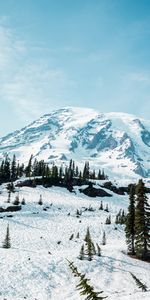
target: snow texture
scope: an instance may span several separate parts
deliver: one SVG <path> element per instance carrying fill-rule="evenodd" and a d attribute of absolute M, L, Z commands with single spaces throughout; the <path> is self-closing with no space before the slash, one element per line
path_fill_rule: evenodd
<path fill-rule="evenodd" d="M 0 242 L 2 245 L 6 232 L 7 224 L 9 223 L 11 242 L 11 249 L 6 249 L 0 248 L 0 267 L 1 271 L 0 292 L 0 299 L 15 300 L 27 299 L 36 300 L 79 300 L 85 298 L 80 296 L 75 287 L 79 280 L 74 278 L 68 266 L 67 259 L 74 262 L 80 272 L 86 273 L 86 277 L 90 279 L 96 291 L 103 291 L 108 300 L 150 300 L 150 264 L 130 257 L 126 255 L 126 246 L 123 225 L 114 225 L 116 213 L 121 209 L 127 209 L 128 203 L 128 195 L 120 196 L 112 193 L 113 197 L 103 199 L 104 208 L 108 204 L 110 212 L 98 210 L 102 198 L 91 198 L 79 193 L 78 187 L 75 187 L 75 193 L 71 193 L 64 188 L 45 188 L 40 186 L 35 188 L 22 187 L 24 188 L 18 188 L 19 197 L 21 201 L 24 196 L 26 202 L 21 211 L 17 212 L 0 214 L 0 229 L 1 227 Z M 102 257 L 96 257 L 90 262 L 86 260 L 82 261 L 78 259 L 80 249 L 86 232 L 87 226 L 89 226 L 92 238 L 94 242 L 100 245 L 102 252 Z M 147 293 L 139 290 L 129 272 L 131 272 L 149 287 Z M 7 206 L 7 196 L 6 185 L 1 186 L 0 203 L 1 206 Z M 105 225 L 105 221 L 109 214 L 111 214 L 112 221 L 112 225 Z M 105 246 L 101 245 L 103 232 L 105 230 L 107 242 Z M 83 210 L 81 218 L 76 218 L 76 209 Z M 90 204 L 96 211 L 84 211 L 84 207 L 89 207 Z M 39 196 L 42 195 L 43 205 L 38 205 Z M 13 201 L 17 193 L 11 195 L 11 201 Z M 69 240 L 70 235 L 74 233 L 74 238 Z M 75 237 L 79 231 L 79 238 Z"/>

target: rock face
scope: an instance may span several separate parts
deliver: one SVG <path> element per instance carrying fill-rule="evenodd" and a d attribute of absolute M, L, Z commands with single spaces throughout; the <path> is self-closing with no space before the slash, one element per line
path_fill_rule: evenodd
<path fill-rule="evenodd" d="M 139 119 L 132 115 L 121 113 L 110 113 L 102 114 L 94 110 L 85 108 L 65 108 L 53 112 L 42 117 L 28 126 L 20 130 L 14 132 L 4 137 L 0 138 L 0 160 L 4 157 L 7 152 L 11 156 L 15 153 L 18 160 L 26 164 L 32 153 L 34 158 L 43 159 L 49 163 L 56 162 L 66 164 L 71 158 L 81 165 L 87 160 L 89 160 L 91 168 L 104 168 L 108 176 L 119 177 L 135 177 L 139 176 L 146 177 L 150 177 L 150 121 Z"/>
<path fill-rule="evenodd" d="M 113 196 L 104 190 L 100 188 L 96 188 L 92 186 L 88 186 L 88 187 L 84 189 L 80 189 L 80 192 L 85 194 L 86 195 L 90 197 L 109 197 Z"/>

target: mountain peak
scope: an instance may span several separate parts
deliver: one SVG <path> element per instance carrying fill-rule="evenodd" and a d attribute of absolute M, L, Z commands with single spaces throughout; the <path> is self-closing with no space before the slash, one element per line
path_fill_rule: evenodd
<path fill-rule="evenodd" d="M 118 112 L 104 113 L 100 113 L 94 109 L 77 107 L 65 107 L 44 115 L 40 118 L 24 128 L 6 136 L 0 139 L 0 158 L 3 158 L 6 152 L 10 155 L 16 154 L 17 158 L 22 162 L 26 163 L 32 153 L 36 159 L 43 159 L 49 163 L 55 162 L 66 163 L 66 160 L 73 159 L 79 163 L 83 164 L 85 160 L 89 160 L 92 168 L 104 168 L 109 175 L 123 177 L 150 176 L 150 162 L 149 158 L 150 142 L 150 131 L 149 123 L 130 114 Z"/>

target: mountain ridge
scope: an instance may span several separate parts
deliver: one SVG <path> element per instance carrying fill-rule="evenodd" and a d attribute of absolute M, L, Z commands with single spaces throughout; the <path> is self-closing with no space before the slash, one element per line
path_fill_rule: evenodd
<path fill-rule="evenodd" d="M 85 160 L 89 160 L 91 166 L 95 168 L 104 168 L 107 173 L 115 177 L 136 177 L 140 176 L 145 177 L 150 177 L 150 161 L 149 157 L 150 149 L 150 121 L 142 119 L 130 114 L 117 112 L 101 113 L 93 109 L 76 107 L 66 107 L 54 111 L 49 114 L 45 114 L 40 118 L 21 129 L 0 138 L 0 160 L 4 157 L 6 152 L 11 156 L 15 153 L 18 160 L 25 163 L 27 162 L 31 154 L 38 159 L 43 159 L 50 164 L 55 161 L 66 164 L 67 160 L 73 159 L 82 165 Z"/>

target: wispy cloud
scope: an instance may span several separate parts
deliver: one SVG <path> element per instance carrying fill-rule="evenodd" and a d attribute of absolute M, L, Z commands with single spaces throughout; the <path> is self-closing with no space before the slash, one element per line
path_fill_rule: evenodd
<path fill-rule="evenodd" d="M 129 80 L 133 82 L 142 83 L 150 84 L 150 77 L 147 73 L 143 72 L 144 73 L 140 72 L 134 72 L 132 73 L 131 73 L 127 75 L 128 79 Z"/>
<path fill-rule="evenodd" d="M 71 87 L 74 83 L 69 80 L 66 76 L 63 71 L 59 70 L 55 70 L 47 68 L 41 64 L 36 65 L 32 64 L 28 64 L 16 73 L 14 78 L 8 82 L 4 83 L 3 88 L 3 96 L 5 96 L 11 104 L 13 104 L 14 108 L 19 115 L 24 118 L 31 118 L 36 117 L 43 113 L 47 110 L 56 106 L 57 101 L 61 101 L 61 97 L 63 97 L 67 88 Z"/>
<path fill-rule="evenodd" d="M 66 98 L 67 90 L 74 88 L 75 83 L 69 79 L 64 71 L 59 68 L 51 68 L 46 58 L 41 60 L 37 59 L 30 55 L 30 47 L 23 41 L 18 40 L 9 28 L 0 25 L 0 97 L 11 105 L 13 110 L 14 110 L 19 118 L 23 118 L 27 120 L 31 120 L 51 109 L 55 108 L 62 98 Z"/>

